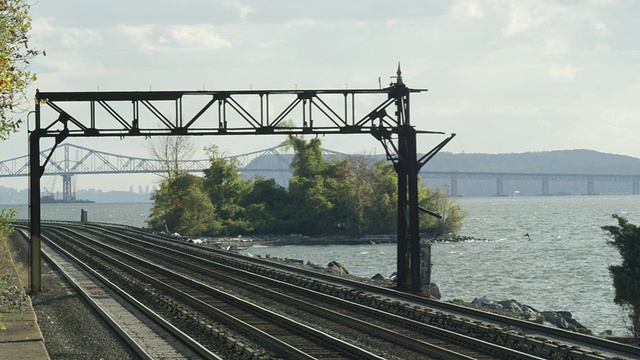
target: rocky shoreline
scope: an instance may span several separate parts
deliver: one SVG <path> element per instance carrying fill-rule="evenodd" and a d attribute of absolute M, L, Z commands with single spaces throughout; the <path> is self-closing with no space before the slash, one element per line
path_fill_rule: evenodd
<path fill-rule="evenodd" d="M 519 319 L 533 322 L 547 326 L 588 335 L 594 335 L 621 342 L 632 344 L 634 340 L 632 336 L 613 336 L 612 331 L 608 330 L 597 334 L 583 325 L 577 320 L 573 318 L 572 313 L 568 311 L 548 310 L 540 311 L 528 305 L 519 302 L 513 299 L 499 300 L 491 299 L 485 296 L 475 298 L 469 302 L 459 299 L 455 299 L 448 302 L 458 305 L 474 308 L 484 311 Z M 350 275 L 348 270 L 344 265 L 334 261 L 329 262 L 326 266 L 320 265 L 313 262 L 294 259 L 267 256 L 266 258 L 273 261 L 280 261 L 288 264 L 347 277 L 385 287 L 395 288 L 395 273 L 388 277 L 378 274 L 369 279 Z M 431 284 L 430 291 L 430 297 L 440 300 L 441 294 L 436 284 Z"/>
<path fill-rule="evenodd" d="M 251 246 L 275 246 L 298 245 L 355 245 L 396 243 L 396 235 L 387 234 L 381 235 L 351 236 L 345 235 L 331 235 L 307 236 L 299 234 L 281 235 L 258 235 L 230 237 L 212 237 L 194 238 L 183 236 L 177 233 L 169 234 L 163 232 L 155 233 L 156 235 L 169 236 L 186 242 L 198 244 L 208 244 L 220 248 L 245 248 Z M 426 234 L 421 234 L 421 240 L 431 243 L 458 242 L 472 242 L 474 241 L 485 242 L 490 240 L 461 235 L 451 234 L 440 235 Z"/>

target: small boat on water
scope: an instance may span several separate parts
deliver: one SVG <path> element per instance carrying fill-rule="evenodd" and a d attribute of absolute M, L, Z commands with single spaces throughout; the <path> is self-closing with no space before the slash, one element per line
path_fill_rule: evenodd
<path fill-rule="evenodd" d="M 42 204 L 53 203 L 95 203 L 95 201 L 83 199 L 75 199 L 75 197 L 70 199 L 58 199 L 52 194 L 46 194 L 48 195 L 43 195 L 41 198 L 41 202 Z"/>

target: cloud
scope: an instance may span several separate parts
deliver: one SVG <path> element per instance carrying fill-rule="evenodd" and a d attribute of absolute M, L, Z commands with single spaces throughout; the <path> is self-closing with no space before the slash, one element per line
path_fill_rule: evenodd
<path fill-rule="evenodd" d="M 225 0 L 223 4 L 224 7 L 227 8 L 237 11 L 239 17 L 243 20 L 247 19 L 246 18 L 249 14 L 254 12 L 253 8 L 248 5 L 243 4 L 238 1 L 232 0 Z"/>
<path fill-rule="evenodd" d="M 542 51 L 542 54 L 546 55 L 559 56 L 567 53 L 569 49 L 568 41 L 561 39 L 547 39 L 545 43 L 544 47 Z"/>
<path fill-rule="evenodd" d="M 215 33 L 212 25 L 204 24 L 195 24 L 191 25 L 178 25 L 163 27 L 158 27 L 149 25 L 139 26 L 134 26 L 120 25 L 117 29 L 131 40 L 139 44 L 141 52 L 148 54 L 160 52 L 167 52 L 179 50 L 184 51 L 216 50 L 232 47 L 231 43 L 219 35 Z"/>
<path fill-rule="evenodd" d="M 511 37 L 531 28 L 534 28 L 543 25 L 554 27 L 552 19 L 568 11 L 568 8 L 549 2 L 541 2 L 535 1 L 531 2 L 523 1 L 509 2 L 509 6 L 507 14 L 507 22 L 503 29 L 503 35 L 506 37 Z M 497 11 L 503 11 L 499 8 L 496 8 Z"/>
<path fill-rule="evenodd" d="M 548 72 L 550 78 L 555 79 L 565 79 L 572 80 L 576 77 L 577 69 L 575 66 L 568 64 L 552 64 Z"/>
<path fill-rule="evenodd" d="M 476 0 L 458 0 L 453 3 L 450 9 L 451 13 L 454 17 L 467 18 L 480 18 L 484 17 L 484 11 L 480 1 Z"/>
<path fill-rule="evenodd" d="M 521 32 L 530 27 L 533 23 L 533 19 L 527 8 L 522 7 L 518 6 L 514 6 L 509 13 L 508 22 L 504 29 L 504 36 L 509 37 Z"/>

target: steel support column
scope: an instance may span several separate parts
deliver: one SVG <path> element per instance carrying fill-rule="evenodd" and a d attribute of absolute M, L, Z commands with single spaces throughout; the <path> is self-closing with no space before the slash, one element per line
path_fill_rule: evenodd
<path fill-rule="evenodd" d="M 397 211 L 397 259 L 396 282 L 398 290 L 405 291 L 409 289 L 409 245 L 407 237 L 407 210 L 406 206 L 407 196 L 407 175 L 405 163 L 401 162 L 403 149 L 406 149 L 405 141 L 404 137 L 399 137 L 398 142 L 398 163 L 394 164 L 397 175 L 398 198 Z"/>
<path fill-rule="evenodd" d="M 406 146 L 407 150 L 406 157 L 408 182 L 407 180 L 408 202 L 408 211 L 409 219 L 407 233 L 407 241 L 409 245 L 411 284 L 410 288 L 412 292 L 417 292 L 421 291 L 421 273 L 419 223 L 418 192 L 418 166 L 417 155 L 416 132 L 414 128 L 407 124 L 404 127 L 406 139 Z"/>
<path fill-rule="evenodd" d="M 30 247 L 30 282 L 31 296 L 41 290 L 41 226 L 40 228 L 41 217 L 40 179 L 43 173 L 43 167 L 40 166 L 40 104 L 36 101 L 35 113 L 36 111 L 36 123 L 35 130 L 29 135 L 30 177 L 30 234 L 31 238 Z"/>

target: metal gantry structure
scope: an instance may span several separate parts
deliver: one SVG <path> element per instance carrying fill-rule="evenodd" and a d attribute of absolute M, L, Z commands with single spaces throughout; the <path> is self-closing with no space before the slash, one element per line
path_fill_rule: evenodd
<path fill-rule="evenodd" d="M 201 91 L 85 92 L 36 92 L 35 121 L 29 132 L 31 260 L 31 291 L 35 293 L 41 290 L 41 264 L 40 260 L 41 242 L 41 206 L 40 181 L 51 154 L 42 163 L 40 157 L 40 139 L 51 138 L 55 140 L 54 148 L 68 138 L 83 137 L 119 137 L 136 136 L 148 137 L 177 135 L 198 136 L 249 135 L 347 135 L 370 134 L 381 142 L 398 175 L 397 287 L 402 290 L 420 292 L 422 283 L 418 213 L 418 173 L 421 167 L 456 134 L 451 135 L 421 158 L 417 159 L 417 134 L 445 134 L 441 132 L 416 130 L 410 120 L 410 95 L 427 90 L 409 88 L 404 84 L 399 65 L 397 75 L 388 87 L 376 89 L 255 90 Z"/>

